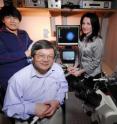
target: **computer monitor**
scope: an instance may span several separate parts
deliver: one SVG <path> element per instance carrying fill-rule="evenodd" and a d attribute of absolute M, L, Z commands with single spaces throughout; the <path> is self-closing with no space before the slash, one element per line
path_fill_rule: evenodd
<path fill-rule="evenodd" d="M 75 63 L 76 56 L 76 52 L 75 51 L 71 49 L 72 50 L 66 49 L 62 51 L 61 54 L 62 63 Z"/>
<path fill-rule="evenodd" d="M 56 25 L 56 32 L 57 44 L 60 45 L 78 45 L 79 35 L 80 30 L 80 26 L 78 25 Z"/>

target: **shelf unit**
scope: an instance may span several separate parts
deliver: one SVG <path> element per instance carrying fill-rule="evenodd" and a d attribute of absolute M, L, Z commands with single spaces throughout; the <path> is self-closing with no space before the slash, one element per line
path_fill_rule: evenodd
<path fill-rule="evenodd" d="M 65 16 L 69 16 L 82 14 L 86 12 L 92 12 L 96 13 L 100 16 L 108 16 L 116 12 L 117 12 L 117 9 L 58 9 L 50 8 L 52 9 L 48 8 L 35 8 L 31 7 L 33 8 L 29 7 L 26 7 L 22 8 L 17 8 L 22 12 L 32 12 L 30 11 L 37 12 L 41 12 L 39 13 L 44 12 L 49 12 L 51 16 L 59 16 L 57 15 Z"/>
<path fill-rule="evenodd" d="M 50 14 L 53 16 L 57 16 L 59 14 L 63 15 L 61 16 L 66 16 L 79 15 L 87 12 L 91 12 L 96 13 L 100 16 L 107 16 L 112 14 L 116 12 L 117 12 L 117 9 L 49 9 Z"/>

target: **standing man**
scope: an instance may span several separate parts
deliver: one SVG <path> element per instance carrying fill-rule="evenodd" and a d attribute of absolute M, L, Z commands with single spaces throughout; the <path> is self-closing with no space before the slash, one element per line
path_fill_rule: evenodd
<path fill-rule="evenodd" d="M 19 26 L 22 19 L 22 15 L 20 13 L 18 9 L 13 6 L 5 6 L 1 8 L 0 13 L 0 49 L 0 87 L 2 87 L 0 93 L 2 97 L 2 103 L 3 101 L 5 92 L 6 92 L 7 87 L 9 78 L 15 73 L 21 69 L 29 64 L 28 61 L 27 61 L 30 56 L 30 52 L 28 49 L 29 45 L 33 42 L 32 41 L 29 36 L 27 32 L 23 30 L 19 29 Z"/>
<path fill-rule="evenodd" d="M 32 60 L 32 64 L 31 64 L 24 68 L 19 71 L 12 76 L 9 81 L 4 103 L 3 111 L 10 117 L 13 117 L 18 119 L 16 120 L 22 124 L 31 117 L 33 116 L 37 116 L 41 119 L 38 120 L 38 124 L 62 124 L 62 116 L 61 105 L 63 104 L 64 100 L 65 94 L 68 90 L 68 85 L 64 75 L 64 73 L 61 67 L 56 63 L 54 63 L 55 54 L 55 50 L 53 46 L 49 41 L 45 40 L 40 40 L 33 44 L 31 51 Z"/>

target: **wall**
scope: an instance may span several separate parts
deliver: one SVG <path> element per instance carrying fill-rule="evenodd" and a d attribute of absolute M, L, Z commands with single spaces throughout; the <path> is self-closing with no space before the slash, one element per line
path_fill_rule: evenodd
<path fill-rule="evenodd" d="M 80 17 L 76 16 L 68 16 L 68 17 L 63 19 L 61 16 L 51 17 L 50 13 L 47 11 L 34 11 L 34 9 L 32 13 L 32 11 L 21 11 L 22 16 L 22 20 L 20 26 L 20 28 L 26 30 L 30 36 L 32 40 L 37 41 L 37 40 L 45 38 L 46 39 L 52 40 L 56 40 L 55 35 L 54 37 L 53 31 L 55 31 L 55 25 L 59 25 L 64 23 L 65 24 L 69 24 L 73 25 L 74 24 L 79 25 L 79 23 Z M 53 25 L 50 20 L 54 20 Z M 52 30 L 51 28 L 52 26 Z"/>
<path fill-rule="evenodd" d="M 59 15 L 54 17 L 52 17 L 48 11 L 42 11 L 42 13 L 39 9 L 39 11 L 34 11 L 34 8 L 33 11 L 21 11 L 22 17 L 23 15 L 22 20 L 20 26 L 20 28 L 26 30 L 29 34 L 31 38 L 35 41 L 36 41 L 43 38 L 52 39 L 54 38 L 55 40 L 55 37 L 53 33 L 53 30 L 55 33 L 55 25 L 59 25 L 62 24 L 67 25 L 65 24 L 72 25 L 78 25 L 80 24 L 80 20 L 81 14 L 77 15 L 73 15 L 64 17 Z M 102 32 L 101 32 L 104 36 L 105 38 L 105 31 L 104 29 L 106 29 L 107 25 L 104 24 L 106 24 L 104 20 L 103 28 Z M 53 25 L 52 23 L 53 21 Z"/>
<path fill-rule="evenodd" d="M 104 59 L 104 63 L 105 61 L 107 65 L 113 70 L 114 70 L 114 69 L 117 64 L 117 13 L 113 14 L 109 19 L 109 24 L 107 32 L 107 41 L 105 45 Z"/>
<path fill-rule="evenodd" d="M 3 0 L 0 0 L 0 8 L 4 6 Z"/>
<path fill-rule="evenodd" d="M 47 11 L 34 11 L 34 9 L 32 13 L 32 11 L 22 11 L 23 18 L 21 23 L 20 28 L 25 29 L 29 34 L 32 39 L 32 40 L 36 41 L 40 39 L 43 39 L 56 40 L 56 38 L 54 35 L 53 31 L 55 31 L 55 25 L 62 24 L 70 24 L 70 25 L 74 24 L 79 25 L 80 23 L 80 19 L 81 15 L 76 15 L 68 16 L 63 18 L 59 15 L 51 18 L 51 17 L 50 13 L 46 10 Z M 117 38 L 116 34 L 117 30 L 117 26 L 116 22 L 117 18 L 117 14 L 114 14 L 109 17 L 105 18 L 100 18 L 101 26 L 101 34 L 103 38 L 103 41 L 105 45 L 104 53 L 103 57 L 103 61 L 105 62 L 107 66 L 113 70 L 114 69 L 116 64 L 117 64 L 117 58 L 116 54 L 117 50 Z M 54 24 L 52 24 L 50 20 L 54 20 Z M 109 27 L 108 25 L 109 23 Z M 52 30 L 51 28 L 52 26 Z"/>
<path fill-rule="evenodd" d="M 44 12 L 38 11 L 40 12 L 36 11 L 30 11 L 26 12 L 24 11 L 20 13 L 23 15 L 22 20 L 20 26 L 20 28 L 26 30 L 32 39 L 32 40 L 36 41 L 40 39 L 44 38 L 44 31 L 48 30 L 47 31 L 48 33 L 48 37 L 50 37 L 50 19 L 49 21 L 50 16 L 48 12 L 44 11 L 46 12 L 42 11 Z"/>

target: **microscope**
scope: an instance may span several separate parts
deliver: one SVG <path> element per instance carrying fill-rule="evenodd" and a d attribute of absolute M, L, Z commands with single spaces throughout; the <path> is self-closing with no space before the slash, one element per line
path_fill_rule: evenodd
<path fill-rule="evenodd" d="M 83 101 L 83 108 L 85 112 L 90 113 L 91 118 L 92 122 L 92 123 L 97 124 L 117 124 L 117 67 L 111 76 L 105 75 L 101 78 L 95 79 L 93 79 L 94 85 L 93 89 L 87 87 L 82 85 L 82 88 L 81 86 L 79 91 L 79 88 L 76 93 L 76 97 L 77 97 Z"/>

